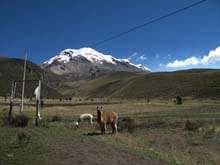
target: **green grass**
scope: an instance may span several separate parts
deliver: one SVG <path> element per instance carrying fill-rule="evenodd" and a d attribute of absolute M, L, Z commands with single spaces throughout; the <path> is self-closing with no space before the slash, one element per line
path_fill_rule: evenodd
<path fill-rule="evenodd" d="M 132 83 L 123 85 L 123 88 L 119 89 L 113 96 L 121 98 L 145 98 L 149 97 L 150 98 L 170 98 L 178 96 L 176 95 L 185 96 L 189 96 L 197 98 L 219 97 L 219 92 L 220 88 L 219 84 L 220 80 L 220 74 L 219 70 L 188 70 L 190 71 L 166 72 L 162 72 L 152 73 L 140 76 L 135 79 Z"/>
<path fill-rule="evenodd" d="M 45 164 L 45 159 L 47 151 L 47 149 L 45 145 L 46 142 L 47 144 L 47 137 L 42 136 L 42 135 L 44 131 L 42 128 L 39 132 L 39 128 L 31 127 L 33 128 L 25 128 L 21 131 L 25 131 L 27 132 L 31 135 L 31 139 L 29 144 L 20 145 L 17 137 L 20 130 L 19 128 L 1 127 L 1 132 L 0 136 L 1 140 L 0 157 L 0 164 L 36 164 L 40 163 Z"/>
<path fill-rule="evenodd" d="M 139 76 L 139 74 L 137 74 L 129 72 L 116 72 L 111 74 L 99 77 L 99 78 L 89 81 L 81 86 L 80 87 L 78 90 L 78 91 L 80 94 L 80 96 L 84 96 L 92 98 L 95 97 L 104 97 L 109 96 L 115 92 L 125 84 L 128 83 L 134 79 L 134 78 Z"/>
<path fill-rule="evenodd" d="M 28 127 L 23 129 L 1 125 L 0 128 L 0 160 L 0 164 L 48 164 L 54 155 L 53 150 L 57 152 L 60 151 L 56 159 L 61 160 L 65 159 L 74 148 L 70 147 L 66 148 L 63 146 L 71 146 L 75 143 L 85 140 L 112 146 L 115 149 L 146 158 L 157 160 L 166 164 L 215 164 L 219 163 L 220 129 L 219 125 L 220 121 L 220 111 L 219 113 L 220 104 L 218 101 L 206 100 L 198 100 L 194 101 L 190 100 L 185 101 L 183 105 L 177 105 L 158 100 L 152 100 L 151 104 L 148 104 L 143 101 L 135 102 L 125 102 L 122 104 L 105 105 L 103 109 L 116 111 L 119 116 L 119 129 L 120 127 L 120 121 L 124 118 L 129 117 L 135 120 L 134 125 L 134 131 L 130 132 L 126 130 L 115 135 L 84 136 L 88 133 L 100 132 L 99 127 L 96 122 L 92 127 L 86 123 L 81 124 L 79 129 L 75 128 L 73 124 L 81 113 L 89 113 L 96 114 L 96 105 L 85 105 L 70 107 L 47 107 L 42 109 L 41 113 L 43 117 L 39 127 L 34 127 L 34 119 L 35 111 L 34 107 L 25 107 L 24 113 L 32 119 Z M 186 131 L 184 127 L 186 120 L 203 123 L 197 131 Z M 27 144 L 19 145 L 17 137 L 20 130 L 32 137 Z M 0 108 L 0 116 L 7 112 L 7 106 Z M 61 120 L 52 122 L 50 119 L 56 115 L 60 116 Z M 14 107 L 14 113 L 19 113 L 19 107 Z"/>
<path fill-rule="evenodd" d="M 173 98 L 179 95 L 181 96 L 195 98 L 220 98 L 220 70 L 204 69 L 194 69 L 190 70 L 171 72 L 155 72 L 144 74 L 138 74 L 123 72 L 118 72 L 111 74 L 106 75 L 93 80 L 89 81 L 85 83 L 77 89 L 76 95 L 81 94 L 78 96 L 85 97 L 104 97 L 126 99 L 135 99 L 160 98 L 165 99 Z"/>

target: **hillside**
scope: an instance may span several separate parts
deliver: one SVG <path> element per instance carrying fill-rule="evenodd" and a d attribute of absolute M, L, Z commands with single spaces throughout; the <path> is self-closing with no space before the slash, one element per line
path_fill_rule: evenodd
<path fill-rule="evenodd" d="M 35 64 L 29 61 L 28 60 L 27 65 L 26 79 L 41 79 L 43 76 L 43 91 L 42 93 L 43 97 L 64 97 L 68 96 L 75 97 L 90 97 L 88 98 L 104 97 L 124 99 L 149 98 L 171 98 L 178 95 L 183 96 L 188 96 L 194 98 L 220 98 L 220 70 L 208 69 L 195 69 L 171 72 L 150 72 L 140 73 L 120 71 L 116 72 L 106 73 L 105 75 L 89 80 L 66 81 L 61 77 L 51 72 L 45 71 Z M 11 89 L 11 84 L 12 80 L 22 79 L 23 75 L 23 67 L 24 61 L 20 59 L 0 58 L 0 79 L 1 77 L 0 86 L 0 96 L 10 95 Z M 26 97 L 33 97 L 33 92 L 37 85 L 37 82 L 33 83 L 26 83 L 25 94 Z M 17 86 L 17 96 L 21 95 L 21 82 Z"/>
<path fill-rule="evenodd" d="M 1 78 L 0 85 L 0 96 L 10 96 L 11 92 L 11 88 L 12 80 L 22 80 L 23 78 L 23 72 L 24 60 L 20 59 L 11 58 L 7 58 L 1 57 L 0 60 L 0 80 Z M 43 90 L 42 91 L 42 96 L 45 97 L 59 97 L 60 95 L 53 89 L 48 86 L 48 81 L 47 76 L 44 76 L 43 71 L 39 66 L 29 61 L 27 61 L 26 78 L 28 80 L 36 80 L 44 78 L 42 86 Z M 38 82 L 26 82 L 25 89 L 25 96 L 28 97 L 33 97 L 34 95 L 34 89 L 38 86 Z M 16 97 L 21 95 L 22 83 L 17 83 L 16 93 Z"/>
<path fill-rule="evenodd" d="M 220 70 L 204 69 L 193 69 L 191 70 L 180 71 L 172 72 L 159 72 L 143 74 L 129 74 L 125 72 L 120 72 L 104 76 L 97 79 L 89 82 L 80 87 L 80 95 L 87 97 L 102 97 L 121 98 L 125 99 L 132 98 L 170 98 L 174 97 L 178 95 L 183 96 L 187 96 L 195 98 L 220 98 Z"/>
<path fill-rule="evenodd" d="M 94 97 L 102 97 L 111 96 L 112 94 L 117 92 L 122 87 L 129 82 L 133 81 L 136 78 L 141 75 L 141 74 L 129 72 L 115 72 L 104 76 L 102 76 L 96 79 L 89 81 L 78 88 L 77 92 L 79 96 Z"/>

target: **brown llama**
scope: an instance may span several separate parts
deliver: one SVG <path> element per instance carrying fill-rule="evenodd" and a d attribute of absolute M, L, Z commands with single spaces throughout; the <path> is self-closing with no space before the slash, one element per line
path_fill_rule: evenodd
<path fill-rule="evenodd" d="M 97 121 L 99 124 L 101 128 L 101 133 L 104 134 L 106 133 L 106 128 L 107 130 L 106 126 L 107 124 L 111 124 L 112 129 L 112 133 L 117 133 L 117 126 L 118 116 L 115 112 L 109 111 L 103 111 L 101 106 L 101 109 L 99 109 L 98 105 L 97 107 Z"/>

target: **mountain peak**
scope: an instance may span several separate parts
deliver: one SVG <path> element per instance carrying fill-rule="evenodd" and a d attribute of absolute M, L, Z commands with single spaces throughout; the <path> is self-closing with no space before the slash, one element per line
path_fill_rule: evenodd
<path fill-rule="evenodd" d="M 127 59 L 117 59 L 110 55 L 106 55 L 91 48 L 85 47 L 86 48 L 74 49 L 66 49 L 60 52 L 59 55 L 57 55 L 48 60 L 43 63 L 45 65 L 51 65 L 56 62 L 63 63 L 69 63 L 71 59 L 77 58 L 78 57 L 82 57 L 94 64 L 98 64 L 103 65 L 101 64 L 107 63 L 113 65 L 118 65 L 119 63 L 123 63 L 131 65 L 136 68 L 145 71 L 150 71 L 150 69 L 140 64 L 136 65 L 132 63 Z"/>

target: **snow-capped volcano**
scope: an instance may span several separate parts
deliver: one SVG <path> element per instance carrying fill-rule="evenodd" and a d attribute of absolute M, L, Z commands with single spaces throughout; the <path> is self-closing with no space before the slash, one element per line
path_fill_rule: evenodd
<path fill-rule="evenodd" d="M 77 88 L 81 84 L 89 80 L 94 79 L 100 76 L 119 71 L 128 72 L 142 73 L 151 72 L 146 66 L 132 64 L 129 60 L 125 59 L 117 59 L 110 55 L 105 55 L 93 49 L 89 48 L 82 48 L 77 50 L 75 49 L 66 49 L 62 51 L 57 55 L 46 61 L 41 65 L 45 72 L 48 77 L 51 86 L 56 89 L 62 89 Z"/>
<path fill-rule="evenodd" d="M 41 66 L 44 70 L 47 77 L 49 81 L 50 86 L 64 94 L 66 93 L 71 94 L 71 90 L 68 89 L 73 89 L 77 88 L 84 83 L 89 80 L 95 79 L 100 76 L 113 73 L 114 72 L 126 72 L 145 73 L 150 72 L 150 69 L 142 65 L 138 65 L 132 64 L 129 60 L 125 59 L 117 59 L 110 55 L 106 55 L 99 52 L 93 49 L 89 48 L 82 48 L 77 50 L 75 49 L 66 49 L 60 52 L 59 54 L 44 62 Z"/>
<path fill-rule="evenodd" d="M 88 61 L 95 65 L 99 65 L 110 64 L 115 65 L 115 66 L 119 64 L 125 63 L 132 66 L 140 70 L 137 72 L 146 71 L 150 71 L 150 69 L 140 64 L 136 65 L 131 63 L 128 59 L 117 59 L 110 55 L 105 55 L 91 48 L 82 48 L 80 49 L 66 49 L 61 52 L 60 53 L 60 54 L 55 56 L 48 60 L 43 63 L 44 68 L 46 66 L 50 66 L 54 64 L 57 65 L 58 63 L 62 64 L 66 64 L 70 62 L 75 59 L 80 59 L 80 58 Z M 127 71 L 127 69 L 124 70 Z"/>

